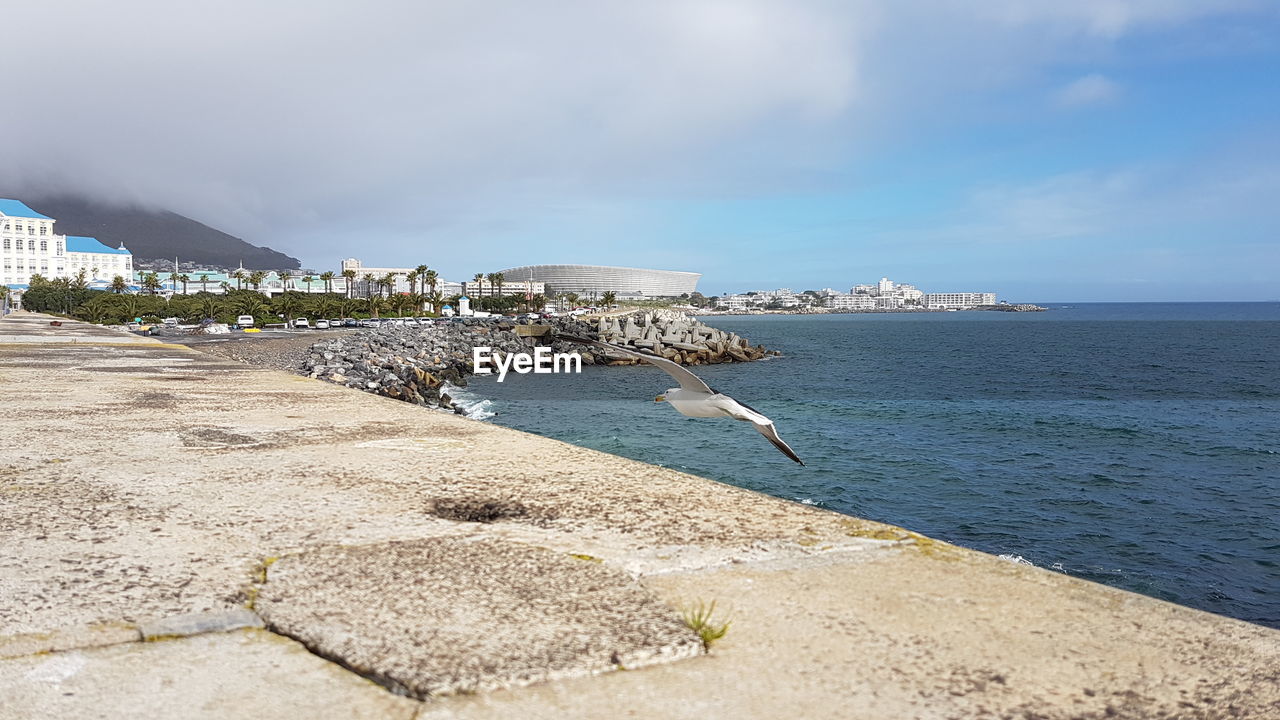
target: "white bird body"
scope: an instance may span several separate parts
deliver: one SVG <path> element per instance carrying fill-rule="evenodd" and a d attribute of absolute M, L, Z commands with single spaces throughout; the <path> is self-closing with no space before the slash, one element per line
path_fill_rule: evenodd
<path fill-rule="evenodd" d="M 732 402 L 731 398 L 718 393 L 711 394 L 685 390 L 678 388 L 666 390 L 662 398 L 683 415 L 690 417 L 710 418 L 732 416 L 724 407 L 723 399 Z"/>
<path fill-rule="evenodd" d="M 726 395 L 714 391 L 702 380 L 685 368 L 668 359 L 599 341 L 566 335 L 558 335 L 562 339 L 599 347 L 636 358 L 658 367 L 678 381 L 680 387 L 667 390 L 665 394 L 657 397 L 657 401 L 665 401 L 684 416 L 701 418 L 730 417 L 737 420 L 749 422 L 776 447 L 791 459 L 803 466 L 803 462 L 789 446 L 780 438 L 772 421 L 760 412 Z"/>

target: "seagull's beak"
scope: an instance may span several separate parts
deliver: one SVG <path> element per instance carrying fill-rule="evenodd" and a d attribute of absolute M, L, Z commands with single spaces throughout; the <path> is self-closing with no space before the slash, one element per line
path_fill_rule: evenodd
<path fill-rule="evenodd" d="M 665 395 L 659 395 L 655 397 L 655 402 L 664 402 L 666 399 Z"/>

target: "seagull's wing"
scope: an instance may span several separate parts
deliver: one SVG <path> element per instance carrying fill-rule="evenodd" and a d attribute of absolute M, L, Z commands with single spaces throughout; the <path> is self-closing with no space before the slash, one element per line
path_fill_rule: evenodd
<path fill-rule="evenodd" d="M 680 365 L 668 359 L 655 355 L 639 352 L 633 349 L 587 338 L 563 334 L 556 334 L 558 339 L 596 347 L 606 350 L 638 359 L 656 366 L 674 378 L 682 389 L 700 393 L 715 394 L 713 390 L 700 378 Z"/>
<path fill-rule="evenodd" d="M 730 397 L 720 394 L 715 400 L 717 405 L 730 414 L 734 419 L 751 422 L 757 431 L 767 439 L 784 454 L 791 459 L 803 466 L 803 462 L 798 456 L 779 436 L 773 422 L 769 418 L 753 408 Z"/>
<path fill-rule="evenodd" d="M 788 457 L 802 466 L 806 465 L 798 456 L 779 436 L 773 422 L 765 424 L 753 424 L 757 431 L 763 435 L 776 447 Z"/>

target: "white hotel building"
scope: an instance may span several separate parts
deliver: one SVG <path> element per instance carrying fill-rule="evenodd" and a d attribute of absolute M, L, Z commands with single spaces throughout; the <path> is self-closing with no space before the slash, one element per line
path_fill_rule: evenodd
<path fill-rule="evenodd" d="M 956 293 L 928 293 L 924 295 L 923 301 L 926 307 L 933 309 L 965 309 L 982 306 L 996 305 L 996 294 L 981 292 L 958 292 Z"/>
<path fill-rule="evenodd" d="M 0 282 L 16 290 L 25 289 L 33 275 L 40 275 L 48 279 L 61 278 L 74 279 L 82 269 L 88 281 L 111 281 L 117 274 L 127 279 L 132 278 L 132 254 L 123 246 L 113 249 L 90 237 L 57 235 L 54 231 L 55 220 L 36 212 L 18 200 L 0 199 Z"/>

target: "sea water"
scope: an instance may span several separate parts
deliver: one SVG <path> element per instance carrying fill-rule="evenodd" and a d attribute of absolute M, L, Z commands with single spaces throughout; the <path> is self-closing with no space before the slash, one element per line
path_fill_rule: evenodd
<path fill-rule="evenodd" d="M 501 384 L 481 378 L 465 393 L 496 423 L 858 516 L 896 524 L 954 543 L 1205 610 L 1280 628 L 1280 303 L 1051 305 L 1045 313 L 982 312 L 713 317 L 705 321 L 784 354 L 766 361 L 693 368 L 715 389 L 740 399 L 769 416 L 808 467 L 794 465 L 744 422 L 685 418 L 653 398 L 675 383 L 653 367 L 586 367 L 580 375 L 521 375 Z"/>

